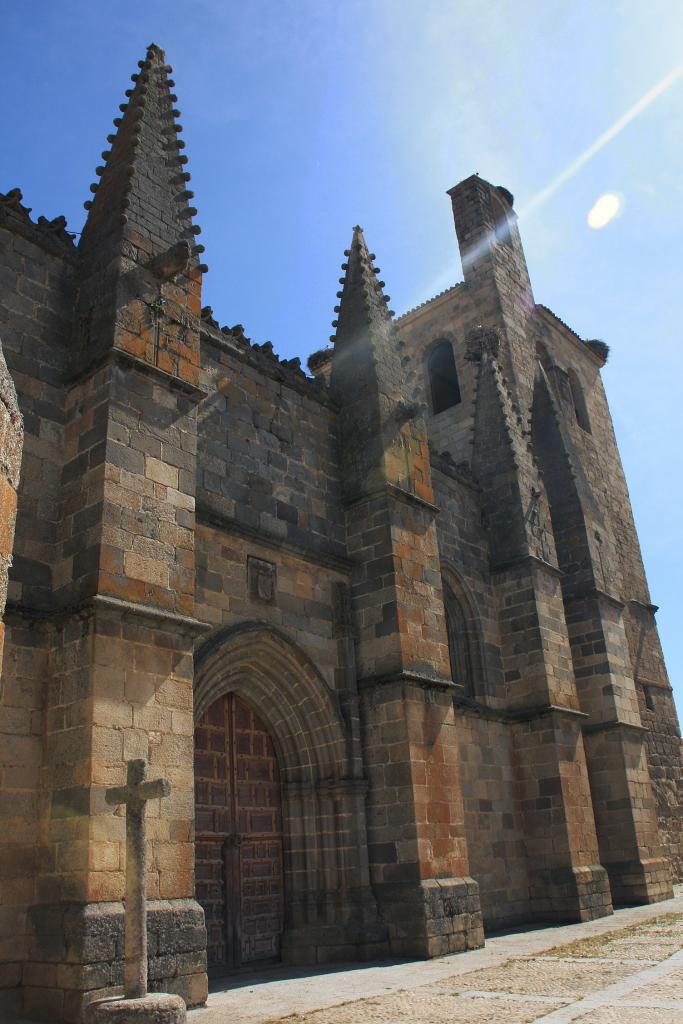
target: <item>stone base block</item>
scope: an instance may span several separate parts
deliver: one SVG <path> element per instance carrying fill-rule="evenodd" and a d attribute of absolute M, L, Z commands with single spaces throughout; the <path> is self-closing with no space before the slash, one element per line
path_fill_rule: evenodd
<path fill-rule="evenodd" d="M 388 939 L 376 943 L 343 941 L 349 936 L 320 936 L 314 927 L 313 934 L 304 930 L 286 931 L 283 936 L 282 953 L 282 961 L 287 964 L 299 966 L 364 962 L 387 958 L 391 952 Z"/>
<path fill-rule="evenodd" d="M 588 865 L 579 867 L 566 867 L 540 870 L 535 873 L 530 888 L 532 915 L 534 920 L 570 923 L 591 920 L 612 914 L 613 910 L 609 880 L 605 868 L 600 865 Z"/>
<path fill-rule="evenodd" d="M 613 901 L 617 905 L 635 905 L 648 904 L 672 898 L 673 894 L 671 869 L 668 860 L 663 857 L 642 860 L 605 864 L 609 877 Z"/>
<path fill-rule="evenodd" d="M 84 1007 L 93 1000 L 120 995 L 123 982 L 123 904 L 116 902 L 101 903 L 40 905 L 32 908 L 29 915 L 31 934 L 30 958 L 25 968 L 24 999 L 25 1012 L 37 1018 L 68 1024 L 80 1024 Z M 149 901 L 147 918 L 149 971 L 148 984 L 151 991 L 170 993 L 181 998 L 190 1007 L 204 1004 L 208 990 L 206 967 L 206 933 L 203 910 L 194 899 Z"/>
<path fill-rule="evenodd" d="M 378 959 L 389 955 L 389 945 L 386 925 L 380 919 L 374 893 L 368 888 L 334 894 L 321 894 L 312 900 L 309 894 L 301 899 L 289 899 L 287 906 L 287 923 L 282 940 L 282 958 L 284 962 L 298 965 L 332 963 Z"/>
<path fill-rule="evenodd" d="M 484 943 L 484 932 L 480 904 L 478 883 L 470 877 L 428 879 L 417 883 L 385 884 L 377 887 L 377 895 L 381 913 L 388 926 L 391 955 L 403 957 L 430 958 L 482 947 Z"/>
<path fill-rule="evenodd" d="M 180 996 L 164 993 L 151 993 L 140 998 L 130 999 L 116 997 L 93 1001 L 86 1008 L 84 1015 L 84 1024 L 186 1024 L 186 1005 Z"/>

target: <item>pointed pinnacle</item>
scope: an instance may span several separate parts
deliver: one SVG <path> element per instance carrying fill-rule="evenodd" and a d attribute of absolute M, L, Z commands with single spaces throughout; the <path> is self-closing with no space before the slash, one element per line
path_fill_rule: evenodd
<path fill-rule="evenodd" d="M 156 43 L 152 42 L 147 46 L 147 60 L 162 64 L 165 64 L 165 52 Z"/>
<path fill-rule="evenodd" d="M 341 301 L 334 311 L 340 313 L 333 326 L 337 328 L 337 337 L 351 335 L 374 323 L 386 322 L 388 317 L 387 305 L 389 300 L 382 293 L 382 282 L 378 282 L 373 266 L 374 254 L 369 253 L 361 226 L 355 225 L 351 245 L 345 252 L 347 259 L 342 265 L 345 275 L 340 281 L 344 287 L 338 295 Z"/>
<path fill-rule="evenodd" d="M 88 217 L 81 242 L 86 248 L 106 243 L 116 247 L 121 236 L 122 213 L 127 210 L 130 226 L 134 230 L 160 235 L 166 245 L 174 245 L 181 238 L 198 234 L 201 228 L 189 226 L 188 221 L 196 212 L 187 202 L 193 195 L 186 189 L 177 187 L 189 179 L 189 174 L 182 169 L 188 158 L 180 153 L 186 144 L 178 137 L 183 127 L 174 119 L 180 114 L 170 97 L 168 73 L 172 70 L 166 63 L 164 51 L 154 42 L 147 49 L 145 60 L 138 62 L 140 72 L 130 77 L 135 87 L 126 91 L 127 102 L 121 104 L 121 115 L 113 122 L 119 131 L 107 137 L 112 147 L 103 158 L 105 165 L 98 168 L 100 183 L 93 188 L 92 215 Z M 162 220 L 157 224 L 153 214 L 146 212 L 145 205 L 134 202 L 135 195 L 142 184 L 142 176 L 151 178 L 160 196 L 164 207 Z M 148 218 L 154 218 L 155 223 L 147 223 Z"/>

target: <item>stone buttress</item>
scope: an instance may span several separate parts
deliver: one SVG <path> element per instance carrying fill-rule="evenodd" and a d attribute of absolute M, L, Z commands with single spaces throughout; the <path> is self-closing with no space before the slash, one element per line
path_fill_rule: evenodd
<path fill-rule="evenodd" d="M 150 969 L 153 987 L 180 993 L 192 1007 L 206 996 L 204 921 L 193 892 L 192 648 L 201 627 L 194 618 L 194 499 L 199 360 L 199 322 L 202 267 L 198 260 L 180 131 L 164 52 L 152 45 L 135 76 L 104 161 L 79 246 L 73 286 L 73 327 L 62 372 L 62 456 L 58 520 L 42 616 L 50 622 L 39 795 L 39 872 L 33 905 L 28 909 L 24 1010 L 70 1021 L 79 1021 L 84 1001 L 121 983 L 126 820 L 104 803 L 105 788 L 123 782 L 126 760 L 141 757 L 171 781 L 172 797 L 149 808 L 150 870 Z"/>
<path fill-rule="evenodd" d="M 540 361 L 537 366 L 532 419 L 532 435 L 548 494 L 552 524 L 562 576 L 562 589 L 574 671 L 581 710 L 589 716 L 583 727 L 601 861 L 608 872 L 614 903 L 626 904 L 651 902 L 671 897 L 671 869 L 663 857 L 654 797 L 647 762 L 646 728 L 642 722 L 627 632 L 628 623 L 623 596 L 625 588 L 612 526 L 598 503 L 548 377 L 554 373 L 544 352 L 548 373 Z"/>
<path fill-rule="evenodd" d="M 410 401 L 387 301 L 360 228 L 355 228 L 344 271 L 331 374 L 331 390 L 340 406 L 340 463 L 349 555 L 353 562 L 352 607 L 357 634 L 357 656 L 364 755 L 368 781 L 368 844 L 372 885 L 388 930 L 393 955 L 432 956 L 480 946 L 483 938 L 477 885 L 469 876 L 453 722 L 452 693 L 445 628 L 428 449 L 422 410 Z"/>

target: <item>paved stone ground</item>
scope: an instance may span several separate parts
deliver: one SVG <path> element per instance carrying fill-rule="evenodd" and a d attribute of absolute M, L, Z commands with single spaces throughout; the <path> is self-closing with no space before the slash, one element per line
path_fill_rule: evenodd
<path fill-rule="evenodd" d="M 683 885 L 672 900 L 652 906 L 620 910 L 612 917 L 584 924 L 526 930 L 490 937 L 484 949 L 430 961 L 393 961 L 380 964 L 294 970 L 279 968 L 234 978 L 226 988 L 215 984 L 206 1007 L 188 1013 L 188 1024 L 264 1024 L 278 1020 L 290 1024 L 454 1024 L 532 1024 L 683 1024 Z"/>

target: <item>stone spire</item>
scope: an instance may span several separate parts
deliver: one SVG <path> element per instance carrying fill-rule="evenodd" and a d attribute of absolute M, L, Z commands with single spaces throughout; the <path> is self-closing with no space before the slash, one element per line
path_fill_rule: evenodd
<path fill-rule="evenodd" d="M 84 204 L 89 211 L 80 244 L 80 252 L 86 258 L 96 251 L 100 258 L 109 250 L 114 255 L 126 242 L 138 247 L 147 259 L 184 240 L 190 244 L 200 229 L 192 225 L 192 216 L 197 212 L 188 204 L 193 195 L 186 187 L 190 176 L 184 168 L 188 158 L 182 153 L 185 143 L 178 137 L 183 128 L 178 122 L 177 98 L 172 91 L 171 67 L 165 63 L 164 51 L 154 44 L 148 48 L 145 60 L 139 62 L 139 72 L 132 75 L 133 88 L 126 91 L 127 101 L 121 105 L 122 116 L 115 119 L 116 133 L 107 137 L 112 147 L 102 154 L 103 166 L 96 168 L 101 180 L 90 187 L 95 197 Z M 128 256 L 132 254 L 129 246 L 124 247 Z"/>
<path fill-rule="evenodd" d="M 103 153 L 104 166 L 98 169 L 100 182 L 91 186 L 95 197 L 85 205 L 90 209 L 79 246 L 80 268 L 72 354 L 73 374 L 97 363 L 115 348 L 195 385 L 199 376 L 199 318 L 202 274 L 209 268 L 197 261 L 203 246 L 193 245 L 194 236 L 202 229 L 191 223 L 196 210 L 188 204 L 194 194 L 187 189 L 188 174 L 175 106 L 176 98 L 163 50 L 152 44 L 133 79 L 133 88 L 127 91 L 128 102 L 121 105 L 122 116 L 114 121 L 118 133 L 108 136 L 112 148 Z"/>
<path fill-rule="evenodd" d="M 339 314 L 338 319 L 332 323 L 337 328 L 336 335 L 332 338 L 337 346 L 356 340 L 359 333 L 371 327 L 381 328 L 391 324 L 392 312 L 388 308 L 389 297 L 384 295 L 383 289 L 384 283 L 377 278 L 381 270 L 372 264 L 376 256 L 369 252 L 361 226 L 354 226 L 351 247 L 344 252 L 347 262 L 341 265 L 346 274 L 340 281 L 344 287 L 337 294 L 341 301 L 334 309 Z"/>
<path fill-rule="evenodd" d="M 374 264 L 374 254 L 369 252 L 361 228 L 357 226 L 354 230 L 350 249 L 345 250 L 346 261 L 341 265 L 346 275 L 339 280 L 343 287 L 337 294 L 341 302 L 334 308 L 339 317 L 332 323 L 336 330 L 330 380 L 331 391 L 341 407 L 340 426 L 342 438 L 342 477 L 347 498 L 365 492 L 391 477 L 394 471 L 388 464 L 390 454 L 396 446 L 401 420 L 401 410 L 406 405 L 407 379 L 403 369 L 391 311 L 387 308 L 389 297 L 384 295 L 383 282 L 378 279 L 380 271 Z M 400 475 L 404 486 L 411 470 L 402 454 Z"/>

